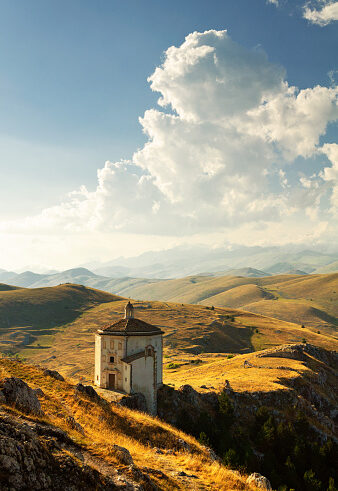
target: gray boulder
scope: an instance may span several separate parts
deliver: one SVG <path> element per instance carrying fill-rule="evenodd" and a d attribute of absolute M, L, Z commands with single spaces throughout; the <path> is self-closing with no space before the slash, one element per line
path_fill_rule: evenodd
<path fill-rule="evenodd" d="M 124 447 L 114 444 L 110 449 L 111 453 L 116 456 L 119 461 L 124 464 L 129 466 L 134 464 L 133 459 L 129 451 Z"/>
<path fill-rule="evenodd" d="M 75 388 L 75 394 L 81 393 L 87 396 L 91 399 L 97 401 L 101 400 L 100 399 L 100 397 L 92 386 L 86 386 L 80 383 L 78 383 Z"/>
<path fill-rule="evenodd" d="M 43 414 L 40 403 L 34 390 L 27 385 L 24 381 L 18 378 L 14 377 L 5 378 L 3 382 L 3 388 L 2 392 L 5 397 L 7 404 L 13 405 L 24 412 L 39 415 Z"/>
<path fill-rule="evenodd" d="M 55 370 L 45 369 L 43 372 L 43 373 L 45 376 L 49 376 L 55 379 L 60 381 L 64 381 L 64 377 Z"/>

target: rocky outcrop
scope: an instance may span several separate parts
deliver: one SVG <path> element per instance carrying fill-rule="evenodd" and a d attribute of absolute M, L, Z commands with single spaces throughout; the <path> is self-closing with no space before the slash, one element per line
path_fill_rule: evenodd
<path fill-rule="evenodd" d="M 131 394 L 133 395 L 124 396 L 119 400 L 119 405 L 127 407 L 131 409 L 137 410 L 143 412 L 147 412 L 147 406 L 145 396 L 141 393 Z"/>
<path fill-rule="evenodd" d="M 61 434 L 61 442 L 58 438 L 59 435 L 52 432 L 53 436 L 42 435 L 37 432 L 38 427 L 43 434 L 43 426 L 25 423 L 5 414 L 0 414 L 0 487 L 1 491 L 40 490 L 52 491 L 101 490 L 112 490 L 119 489 L 111 479 L 103 477 L 98 472 L 87 465 L 81 464 L 68 452 L 63 452 L 62 430 Z M 69 439 L 66 435 L 65 439 L 69 444 Z"/>
<path fill-rule="evenodd" d="M 79 394 L 83 394 L 85 395 L 92 400 L 97 402 L 101 400 L 101 398 L 100 397 L 92 386 L 86 386 L 80 383 L 78 383 L 75 387 L 75 395 Z"/>
<path fill-rule="evenodd" d="M 178 424 L 183 412 L 191 415 L 195 418 L 199 416 L 202 413 L 214 413 L 218 408 L 218 395 L 214 392 L 204 393 L 200 393 L 194 389 L 189 385 L 183 385 L 177 390 L 165 385 L 159 389 L 157 394 L 158 412 L 159 417 L 174 425 Z"/>
<path fill-rule="evenodd" d="M 41 415 L 42 411 L 40 403 L 34 390 L 29 387 L 24 381 L 18 378 L 14 377 L 5 378 L 2 383 L 2 394 L 4 397 L 7 404 L 12 405 L 24 412 L 29 413 L 36 415 Z"/>
<path fill-rule="evenodd" d="M 45 376 L 49 376 L 55 379 L 60 381 L 64 381 L 64 378 L 60 373 L 55 370 L 45 369 L 43 372 L 43 373 Z"/>
<path fill-rule="evenodd" d="M 246 482 L 247 484 L 255 486 L 260 489 L 267 490 L 272 490 L 271 484 L 267 478 L 258 473 L 253 473 L 247 478 Z"/>

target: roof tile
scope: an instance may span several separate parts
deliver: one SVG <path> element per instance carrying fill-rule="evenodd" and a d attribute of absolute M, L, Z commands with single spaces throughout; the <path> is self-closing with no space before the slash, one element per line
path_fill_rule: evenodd
<path fill-rule="evenodd" d="M 159 334 L 163 333 L 159 328 L 150 324 L 139 319 L 133 318 L 126 319 L 124 318 L 112 324 L 108 324 L 99 330 L 106 333 L 111 332 L 123 332 L 127 334 L 138 333 L 154 333 Z"/>

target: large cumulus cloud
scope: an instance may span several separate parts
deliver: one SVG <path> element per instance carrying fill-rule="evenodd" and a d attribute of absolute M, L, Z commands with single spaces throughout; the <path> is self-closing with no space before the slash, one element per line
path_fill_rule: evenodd
<path fill-rule="evenodd" d="M 146 111 L 140 122 L 148 140 L 142 149 L 135 152 L 130 161 L 108 162 L 99 170 L 97 188 L 91 191 L 83 187 L 72 193 L 63 203 L 43 211 L 39 216 L 28 218 L 24 225 L 28 228 L 76 230 L 101 230 L 153 234 L 184 235 L 215 232 L 252 224 L 267 229 L 268 225 L 280 222 L 287 230 L 287 222 L 293 214 L 299 221 L 301 212 L 311 221 L 319 218 L 306 210 L 299 196 L 309 191 L 310 176 L 303 175 L 300 181 L 289 184 L 287 172 L 294 160 L 299 156 L 308 158 L 319 153 L 332 160 L 332 147 L 319 147 L 320 137 L 325 134 L 327 124 L 337 119 L 337 87 L 316 87 L 303 90 L 288 85 L 283 68 L 270 63 L 262 50 L 247 50 L 231 40 L 226 31 L 211 31 L 189 34 L 179 47 L 171 47 L 166 51 L 163 64 L 156 69 L 149 79 L 151 89 L 159 93 L 159 108 Z M 332 193 L 334 188 L 335 171 L 323 167 L 322 172 L 317 174 L 311 200 L 319 210 L 322 193 Z"/>

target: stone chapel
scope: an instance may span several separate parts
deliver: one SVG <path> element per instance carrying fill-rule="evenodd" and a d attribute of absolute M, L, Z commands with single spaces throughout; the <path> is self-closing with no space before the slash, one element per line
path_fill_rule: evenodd
<path fill-rule="evenodd" d="M 112 324 L 107 325 L 97 331 L 95 335 L 95 384 L 101 388 L 122 391 L 128 394 L 141 393 L 145 396 L 148 411 L 152 414 L 157 414 L 157 388 L 162 385 L 163 362 L 163 332 L 159 328 L 134 317 L 134 307 L 129 301 L 125 308 L 125 317 Z"/>

